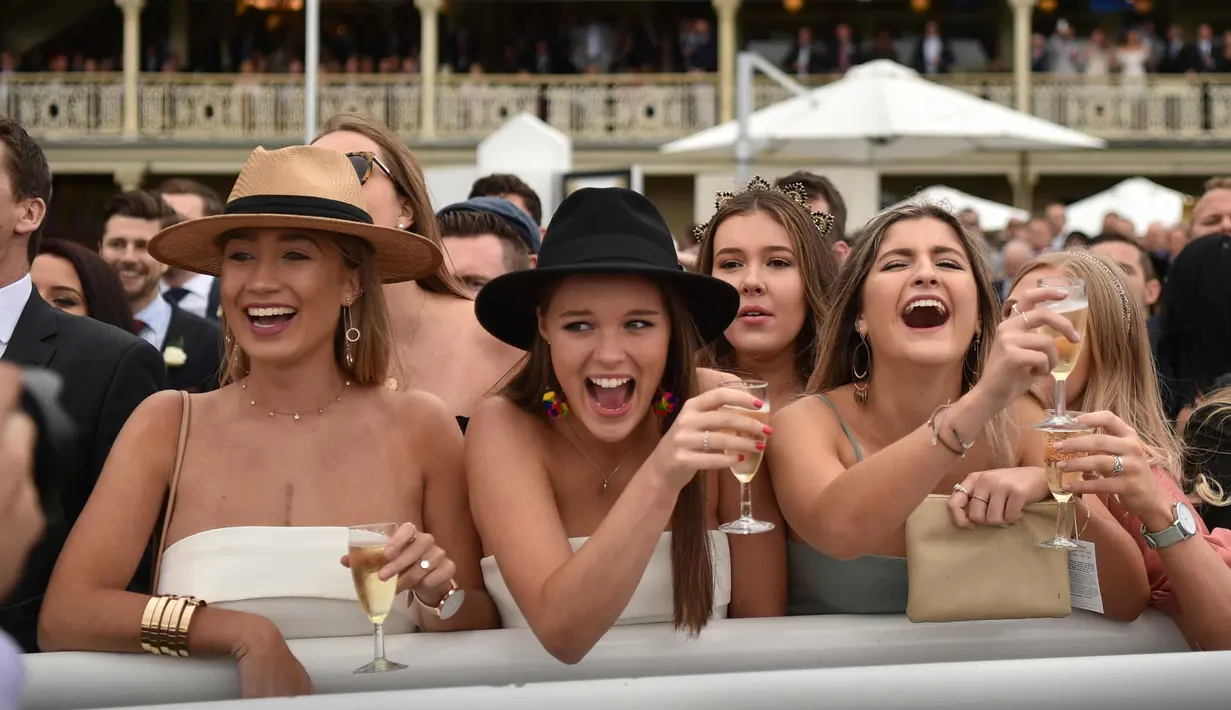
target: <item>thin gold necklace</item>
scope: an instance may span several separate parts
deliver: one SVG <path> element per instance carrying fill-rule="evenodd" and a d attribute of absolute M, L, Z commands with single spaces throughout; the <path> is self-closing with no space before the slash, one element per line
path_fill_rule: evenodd
<path fill-rule="evenodd" d="M 586 448 L 569 420 L 565 417 L 565 422 L 569 429 L 573 435 L 569 440 L 586 458 L 595 468 L 602 479 L 602 486 L 601 493 L 606 494 L 609 489 L 609 485 L 611 480 L 625 463 L 634 451 L 638 448 L 636 444 L 626 453 L 610 474 L 605 474 L 602 468 L 594 459 Z"/>
<path fill-rule="evenodd" d="M 351 383 L 347 380 L 334 398 L 323 406 L 316 410 L 318 415 L 323 415 L 326 409 L 334 403 L 340 401 L 341 395 Z M 277 415 L 292 417 L 296 421 L 301 420 L 301 414 L 297 412 L 281 412 L 272 410 L 268 410 L 269 417 L 273 417 Z M 247 376 L 241 384 L 241 390 L 247 391 L 248 387 L 248 380 Z M 250 402 L 250 406 L 257 406 L 257 401 L 253 398 Z"/>

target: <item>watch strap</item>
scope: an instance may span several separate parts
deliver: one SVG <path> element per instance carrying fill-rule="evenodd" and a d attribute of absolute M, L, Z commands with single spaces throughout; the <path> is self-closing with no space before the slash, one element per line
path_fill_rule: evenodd
<path fill-rule="evenodd" d="M 1158 532 L 1152 533 L 1146 530 L 1143 523 L 1142 528 L 1142 534 L 1151 549 L 1162 549 L 1183 541 L 1196 535 L 1186 532 L 1182 524 L 1179 509 L 1182 503 L 1177 503 L 1175 510 L 1175 518 L 1172 525 Z"/>

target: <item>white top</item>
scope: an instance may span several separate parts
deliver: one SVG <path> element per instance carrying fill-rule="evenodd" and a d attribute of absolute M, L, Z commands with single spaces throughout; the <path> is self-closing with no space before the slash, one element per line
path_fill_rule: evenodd
<path fill-rule="evenodd" d="M 1149 60 L 1148 51 L 1143 47 L 1136 48 L 1122 48 L 1117 50 L 1116 58 L 1121 68 L 1122 75 L 1126 78 L 1144 79 L 1147 73 L 1146 66 Z"/>
<path fill-rule="evenodd" d="M 32 280 L 28 273 L 20 279 L 0 289 L 0 355 L 3 355 L 11 339 L 16 326 L 33 291 Z"/>
<path fill-rule="evenodd" d="M 164 553 L 157 594 L 192 595 L 207 602 L 211 607 L 246 612 L 265 617 L 275 624 L 286 639 L 338 637 L 370 635 L 374 628 L 358 604 L 350 572 L 340 564 L 340 558 L 347 552 L 348 530 L 341 527 L 254 527 L 219 528 L 191 535 L 171 545 Z M 393 611 L 384 624 L 386 634 L 408 633 L 415 629 L 404 592 L 394 602 Z"/>
<path fill-rule="evenodd" d="M 9 637 L 0 630 L 0 710 L 19 710 L 20 706 L 24 681 L 24 673 L 20 650 Z"/>
<path fill-rule="evenodd" d="M 671 533 L 662 533 L 640 583 L 615 625 L 670 623 L 673 618 L 673 589 L 670 545 Z M 518 607 L 504 581 L 494 556 L 487 556 L 480 561 L 486 587 L 499 612 L 503 628 L 528 628 L 528 623 Z M 710 530 L 714 582 L 713 619 L 725 619 L 731 598 L 731 571 L 729 546 L 725 533 Z M 575 553 L 584 545 L 589 537 L 578 537 L 568 540 Z"/>

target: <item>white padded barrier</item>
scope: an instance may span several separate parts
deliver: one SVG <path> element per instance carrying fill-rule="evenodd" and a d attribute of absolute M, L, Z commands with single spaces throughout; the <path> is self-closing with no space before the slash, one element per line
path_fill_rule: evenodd
<path fill-rule="evenodd" d="M 503 687 L 468 687 L 159 706 L 143 710 L 406 710 L 414 708 L 465 708 L 533 710 L 623 710 L 648 707 L 657 710 L 746 710 L 753 707 L 781 710 L 836 708 L 847 710 L 901 710 L 905 708 L 946 708 L 950 710 L 1038 710 L 1042 708 L 1114 708 L 1118 710 L 1157 710 L 1161 708 L 1226 707 L 1225 684 L 1200 681 L 1222 678 L 1231 664 L 1231 652 L 1196 654 L 1161 654 L 879 666 L 858 668 L 760 672 L 548 683 Z"/>
<path fill-rule="evenodd" d="M 614 627 L 579 665 L 567 666 L 546 654 L 528 629 L 436 634 L 410 634 L 387 637 L 387 656 L 410 666 L 409 670 L 357 677 L 350 672 L 373 658 L 371 637 L 297 640 L 288 644 L 310 674 L 318 694 L 330 694 L 607 679 L 979 661 L 1169 653 L 1189 650 L 1172 620 L 1152 610 L 1133 623 L 1116 623 L 1089 612 L 1075 611 L 1069 618 L 914 624 L 901 615 L 869 616 L 821 616 L 716 621 L 693 641 L 663 625 Z M 62 653 L 26 655 L 28 673 L 23 710 L 62 710 L 219 701 L 238 698 L 236 671 L 232 659 L 170 659 L 146 654 Z"/>

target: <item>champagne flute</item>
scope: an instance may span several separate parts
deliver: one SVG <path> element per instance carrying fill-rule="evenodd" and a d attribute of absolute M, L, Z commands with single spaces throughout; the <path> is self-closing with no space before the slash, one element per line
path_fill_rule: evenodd
<path fill-rule="evenodd" d="M 1044 433 L 1044 454 L 1046 475 L 1050 492 L 1058 504 L 1058 510 L 1055 535 L 1051 540 L 1038 543 L 1039 547 L 1061 550 L 1071 550 L 1079 548 L 1068 536 L 1069 527 L 1065 525 L 1067 509 L 1074 495 L 1063 488 L 1065 484 L 1082 480 L 1082 472 L 1069 470 L 1062 471 L 1055 465 L 1061 461 L 1075 459 L 1086 455 L 1082 452 L 1070 452 L 1060 453 L 1055 451 L 1055 444 L 1063 440 L 1096 433 L 1096 429 L 1075 424 L 1049 424 L 1049 420 L 1055 415 L 1054 410 L 1047 410 L 1047 414 L 1053 416 L 1035 426 Z"/>
<path fill-rule="evenodd" d="M 1077 343 L 1071 342 L 1068 337 L 1048 326 L 1040 326 L 1037 331 L 1054 339 L 1058 355 L 1057 364 L 1051 373 L 1055 382 L 1053 412 L 1042 424 L 1052 427 L 1076 425 L 1076 419 L 1065 412 L 1066 400 L 1065 384 L 1068 377 L 1075 367 L 1082 353 L 1088 321 L 1088 303 L 1084 283 L 1081 279 L 1069 277 L 1039 278 L 1037 286 L 1065 292 L 1064 300 L 1047 302 L 1040 304 L 1059 313 L 1069 320 L 1080 337 Z"/>
<path fill-rule="evenodd" d="M 383 552 L 399 528 L 395 522 L 349 527 L 348 554 L 351 573 L 359 603 L 374 626 L 374 661 L 352 672 L 356 675 L 407 669 L 406 665 L 387 660 L 385 655 L 383 623 L 390 612 L 397 593 L 398 574 L 383 582 L 379 577 L 379 571 L 390 562 Z"/>
<path fill-rule="evenodd" d="M 752 453 L 738 452 L 744 456 L 744 460 L 731 467 L 732 472 L 740 483 L 741 493 L 741 516 L 736 520 L 719 526 L 719 530 L 729 534 L 755 534 L 769 531 L 776 527 L 771 523 L 755 519 L 751 512 L 751 493 L 750 484 L 762 463 L 763 451 L 757 451 Z M 758 410 L 727 406 L 726 408 L 752 418 L 764 425 L 769 424 L 770 414 L 770 406 L 768 394 L 768 383 L 761 381 L 739 381 L 722 385 L 726 387 L 746 391 L 762 402 L 762 407 Z M 762 435 L 757 439 L 763 442 L 766 438 Z M 744 436 L 742 432 L 727 432 Z"/>

